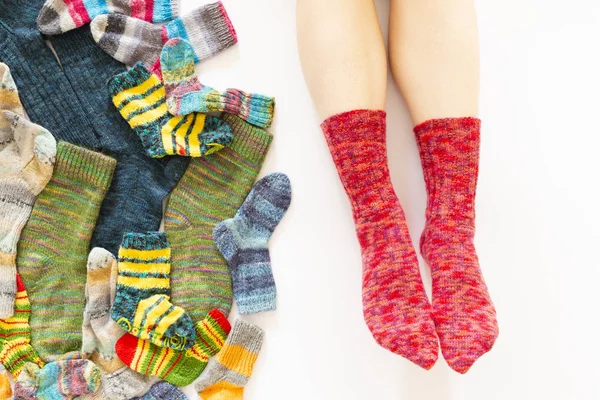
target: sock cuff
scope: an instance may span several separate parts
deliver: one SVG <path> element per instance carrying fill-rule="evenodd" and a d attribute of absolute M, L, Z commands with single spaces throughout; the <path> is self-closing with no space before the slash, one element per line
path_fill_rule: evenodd
<path fill-rule="evenodd" d="M 480 131 L 481 120 L 473 117 L 464 117 L 460 118 L 451 118 L 433 119 L 425 121 L 415 126 L 413 130 L 418 140 L 421 139 L 426 135 L 440 133 L 444 135 L 448 135 L 454 133 Z"/>
<path fill-rule="evenodd" d="M 231 346 L 241 346 L 251 353 L 258 354 L 262 346 L 264 335 L 264 331 L 260 328 L 239 318 L 235 322 L 230 334 L 227 340 L 226 347 Z M 224 353 L 227 353 L 227 349 L 224 347 Z M 223 356 L 229 357 L 230 355 L 224 354 Z"/>
<path fill-rule="evenodd" d="M 341 113 L 331 116 L 322 122 L 321 128 L 324 133 L 329 146 L 330 147 L 350 142 L 355 143 L 361 141 L 379 142 L 386 143 L 386 112 L 382 110 L 375 110 L 361 109 Z"/>
<path fill-rule="evenodd" d="M 253 126 L 236 116 L 229 114 L 223 114 L 222 120 L 229 124 L 233 133 L 233 139 L 229 148 L 254 162 L 261 163 L 264 159 L 273 139 L 271 134 L 263 129 Z"/>
<path fill-rule="evenodd" d="M 166 232 L 149 232 L 147 233 L 124 233 L 121 248 L 141 250 L 157 250 L 169 248 L 170 246 L 167 240 Z"/>
<path fill-rule="evenodd" d="M 160 79 L 150 72 L 141 62 L 137 62 L 132 68 L 127 71 L 116 75 L 108 81 L 108 90 L 113 98 L 122 92 L 140 85 L 149 79 L 155 79 L 160 84 Z"/>
<path fill-rule="evenodd" d="M 213 28 L 215 36 L 221 44 L 222 44 L 227 48 L 238 42 L 237 35 L 230 18 L 221 0 L 218 2 L 206 5 L 206 13 Z"/>
<path fill-rule="evenodd" d="M 55 175 L 61 174 L 81 181 L 85 184 L 90 184 L 100 188 L 106 188 L 110 185 L 116 165 L 116 160 L 103 154 L 96 152 L 65 142 L 60 141 L 57 146 L 57 152 L 55 168 Z"/>

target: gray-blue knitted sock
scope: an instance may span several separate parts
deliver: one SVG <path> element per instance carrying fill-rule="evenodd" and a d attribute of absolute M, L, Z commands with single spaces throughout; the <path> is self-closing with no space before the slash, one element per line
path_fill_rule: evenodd
<path fill-rule="evenodd" d="M 288 176 L 282 173 L 273 173 L 266 176 L 257 182 L 234 217 L 218 224 L 213 231 L 213 239 L 218 249 L 227 261 L 231 270 L 234 294 L 240 314 L 249 314 L 274 310 L 276 306 L 276 289 L 271 267 L 270 257 L 268 247 L 268 241 L 276 227 L 286 212 L 291 202 L 291 186 Z"/>

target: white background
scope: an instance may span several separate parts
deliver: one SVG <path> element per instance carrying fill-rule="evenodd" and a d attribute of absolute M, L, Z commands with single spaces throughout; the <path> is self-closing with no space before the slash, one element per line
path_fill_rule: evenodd
<path fill-rule="evenodd" d="M 361 260 L 349 206 L 321 134 L 317 117 L 303 79 L 296 48 L 294 0 L 223 0 L 240 38 L 238 45 L 197 68 L 203 83 L 222 89 L 230 87 L 272 95 L 277 99 L 276 121 L 272 129 L 275 139 L 262 174 L 280 170 L 290 176 L 293 186 L 293 205 L 269 244 L 278 291 L 278 311 L 246 318 L 266 330 L 266 339 L 245 394 L 245 400 L 382 400 L 600 399 L 599 298 L 600 265 L 599 230 L 600 116 L 600 3 L 596 0 L 529 0 L 477 1 L 481 47 L 482 80 L 481 85 L 482 152 L 477 208 L 478 227 L 476 243 L 486 280 L 498 312 L 501 333 L 493 351 L 482 357 L 464 377 L 452 371 L 441 358 L 429 373 L 376 345 L 363 321 L 361 303 Z M 419 236 L 424 223 L 425 191 L 417 150 L 406 108 L 390 77 L 387 103 L 389 156 L 394 184 L 405 210 L 414 242 Z M 387 34 L 388 0 L 376 0 L 383 31 Z M 198 0 L 181 0 L 182 14 L 198 6 Z M 431 285 L 428 273 L 421 262 L 426 285 Z"/>

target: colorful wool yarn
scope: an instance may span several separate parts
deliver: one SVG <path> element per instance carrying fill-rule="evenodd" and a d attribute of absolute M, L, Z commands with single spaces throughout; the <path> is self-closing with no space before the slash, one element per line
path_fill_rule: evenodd
<path fill-rule="evenodd" d="M 424 368 L 429 370 L 438 358 L 438 343 L 430 307 L 420 275 L 417 257 L 411 241 L 403 210 L 392 186 L 388 168 L 386 148 L 386 115 L 384 111 L 366 110 L 356 110 L 333 116 L 325 120 L 321 126 L 326 138 L 333 160 L 351 204 L 363 261 L 363 309 L 365 321 L 376 341 L 383 347 L 406 358 Z"/>
<path fill-rule="evenodd" d="M 122 328 L 140 339 L 147 340 L 158 346 L 172 348 L 178 350 L 185 350 L 190 348 L 196 340 L 196 334 L 192 320 L 182 308 L 173 305 L 170 301 L 170 264 L 171 250 L 165 233 L 157 232 L 151 232 L 145 234 L 131 233 L 124 235 L 118 257 L 118 274 L 115 300 L 112 310 L 112 318 Z"/>
<path fill-rule="evenodd" d="M 46 0 L 37 18 L 37 25 L 40 32 L 46 35 L 58 35 L 80 27 L 88 23 L 97 16 L 110 13 L 117 13 L 127 15 L 140 20 L 151 22 L 164 22 L 169 21 L 177 17 L 179 12 L 177 0 L 114 0 L 92 1 L 70 0 Z"/>
<path fill-rule="evenodd" d="M 2 365 L 0 365 L 0 399 L 8 399 L 12 397 L 12 390 L 9 376 L 7 371 L 6 371 Z"/>
<path fill-rule="evenodd" d="M 172 271 L 171 278 L 173 302 L 187 310 L 194 320 L 201 320 L 213 308 L 219 309 L 223 314 L 228 315 L 232 305 L 233 297 L 230 271 L 225 260 L 216 248 L 212 236 L 213 230 L 217 223 L 234 216 L 249 192 L 262 165 L 273 136 L 264 130 L 251 125 L 237 117 L 227 114 L 222 118 L 232 128 L 233 140 L 230 145 L 209 157 L 193 159 L 188 168 L 169 198 L 165 213 L 165 228 L 172 251 Z"/>
<path fill-rule="evenodd" d="M 232 139 L 230 127 L 217 118 L 203 113 L 194 113 L 186 116 L 174 117 L 168 113 L 164 86 L 158 77 L 147 70 L 142 64 L 138 63 L 130 70 L 114 77 L 109 83 L 109 89 L 114 104 L 124 118 L 139 136 L 147 152 L 151 157 L 160 158 L 169 155 L 177 155 L 199 157 L 214 153 L 230 143 Z"/>
<path fill-rule="evenodd" d="M 433 289 L 432 293 L 433 315 L 443 354 L 449 365 L 458 372 L 465 373 L 478 358 L 491 349 L 498 335 L 498 327 L 495 310 L 482 275 L 474 245 L 475 223 L 475 199 L 478 174 L 480 135 L 480 120 L 473 118 L 450 118 L 426 121 L 414 128 L 420 153 L 428 195 L 426 225 L 420 240 L 421 253 L 431 268 Z"/>
<path fill-rule="evenodd" d="M 129 334 L 125 335 L 117 341 L 115 348 L 120 359 L 132 369 L 142 374 L 155 376 L 177 386 L 185 386 L 191 384 L 201 373 L 207 365 L 209 358 L 217 354 L 224 344 L 231 327 L 225 316 L 217 310 L 212 310 L 206 317 L 195 325 L 197 339 L 195 345 L 185 351 L 180 351 L 169 348 L 160 347 Z"/>
<path fill-rule="evenodd" d="M 16 292 L 16 264 L 17 242 L 33 207 L 36 197 L 43 189 L 51 178 L 56 152 L 56 143 L 54 137 L 44 128 L 26 120 L 15 86 L 7 66 L 0 63 L 0 106 L 8 109 L 0 109 L 0 318 L 7 318 L 13 315 Z"/>
<path fill-rule="evenodd" d="M 253 368 L 261 348 L 264 336 L 264 332 L 259 328 L 238 318 L 223 348 L 211 362 L 202 378 L 194 385 L 202 400 L 242 400 L 245 386 L 252 375 Z"/>
<path fill-rule="evenodd" d="M 126 332 L 111 319 L 111 311 L 116 295 L 116 283 L 118 275 L 117 259 L 109 252 L 101 248 L 93 248 L 88 257 L 86 291 L 86 304 L 83 327 L 83 353 L 99 367 L 103 373 L 102 393 L 107 399 L 116 400 L 127 400 L 134 397 L 145 395 L 155 382 L 155 378 L 146 376 L 138 373 L 125 366 L 116 355 L 115 348 L 116 341 Z"/>
<path fill-rule="evenodd" d="M 32 363 L 41 368 L 44 364 L 30 343 L 31 339 L 29 320 L 31 313 L 31 305 L 24 284 L 18 273 L 16 277 L 17 285 L 17 295 L 15 301 L 15 312 L 13 316 L 0 321 L 0 363 L 12 374 L 14 379 L 18 378 L 27 363 Z"/>
<path fill-rule="evenodd" d="M 227 262 L 231 270 L 233 291 L 240 314 L 248 314 L 276 310 L 276 288 L 271 267 L 268 242 L 274 230 L 285 214 L 291 202 L 291 185 L 287 175 L 280 173 L 272 173 L 259 180 L 254 186 L 236 214 L 234 218 L 226 220 L 218 224 L 213 231 L 213 237 L 215 244 Z"/>
<path fill-rule="evenodd" d="M 43 359 L 81 349 L 83 313 L 85 304 L 86 262 L 91 238 L 102 202 L 110 185 L 116 161 L 110 157 L 64 142 L 59 142 L 53 176 L 44 190 L 40 193 L 18 243 L 17 263 L 20 275 L 27 286 L 32 305 L 31 310 L 32 345 Z"/>
<path fill-rule="evenodd" d="M 236 115 L 253 125 L 266 128 L 271 125 L 273 118 L 275 103 L 273 98 L 259 94 L 251 94 L 235 89 L 228 89 L 224 92 L 218 91 L 201 83 L 195 73 L 194 66 L 194 49 L 190 43 L 183 39 L 173 38 L 166 43 L 161 53 L 160 63 L 167 96 L 167 107 L 172 115 L 185 115 L 195 112 L 224 112 Z"/>
<path fill-rule="evenodd" d="M 154 25 L 144 21 L 117 13 L 98 16 L 92 21 L 91 28 L 94 39 L 99 46 L 108 54 L 124 64 L 132 66 L 138 62 L 142 62 L 144 66 L 156 68 L 160 66 L 159 58 L 163 45 L 171 38 L 179 37 L 188 40 L 194 48 L 195 53 L 200 60 L 204 61 L 237 43 L 237 35 L 221 1 L 205 5 L 182 17 L 174 20 L 163 26 Z"/>

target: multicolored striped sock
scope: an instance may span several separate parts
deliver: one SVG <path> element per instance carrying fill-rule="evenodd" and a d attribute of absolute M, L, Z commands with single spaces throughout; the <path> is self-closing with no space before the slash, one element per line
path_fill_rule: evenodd
<path fill-rule="evenodd" d="M 172 250 L 172 301 L 187 310 L 194 320 L 201 320 L 211 309 L 218 308 L 223 314 L 228 315 L 232 305 L 233 297 L 229 267 L 213 242 L 212 233 L 216 224 L 226 219 L 233 217 L 250 190 L 262 165 L 272 140 L 272 135 L 262 129 L 257 128 L 234 116 L 225 113 L 224 121 L 232 127 L 234 140 L 228 147 L 210 157 L 193 159 L 176 187 L 171 194 L 165 212 L 165 228 Z"/>
<path fill-rule="evenodd" d="M 474 244 L 475 226 L 475 202 L 479 160 L 480 132 L 480 120 L 475 118 L 449 118 L 425 121 L 414 128 L 421 157 L 428 195 L 426 215 L 426 225 L 420 240 L 421 253 L 431 267 L 433 315 L 443 355 L 450 367 L 460 373 L 466 373 L 476 360 L 492 348 L 499 333 L 496 312 L 482 274 Z"/>
<path fill-rule="evenodd" d="M 200 322 L 196 324 L 196 331 L 197 341 L 189 350 L 181 351 L 157 346 L 147 341 L 139 339 L 128 333 L 118 340 L 115 347 L 117 354 L 122 361 L 135 371 L 147 375 L 152 375 L 178 386 L 185 386 L 191 384 L 205 368 L 210 357 L 218 353 L 225 341 L 230 331 L 231 327 L 225 316 L 217 310 L 213 310 Z"/>
<path fill-rule="evenodd" d="M 168 155 L 177 155 L 199 157 L 214 153 L 230 143 L 232 139 L 230 127 L 217 118 L 203 113 L 193 113 L 185 116 L 173 117 L 168 113 L 164 86 L 158 77 L 147 70 L 142 64 L 138 63 L 131 69 L 114 77 L 109 83 L 109 88 L 115 106 L 140 138 L 146 150 L 151 157 L 158 158 Z"/>
<path fill-rule="evenodd" d="M 195 389 L 203 400 L 242 400 L 245 386 L 252 375 L 253 368 L 261 348 L 264 336 L 264 332 L 259 328 L 238 318 L 235 323 L 231 333 L 219 354 L 212 360 L 203 376 L 195 385 Z"/>
<path fill-rule="evenodd" d="M 202 6 L 191 13 L 176 19 L 163 26 L 154 25 L 144 21 L 117 13 L 98 16 L 92 21 L 91 28 L 94 39 L 101 48 L 117 60 L 129 66 L 142 62 L 146 67 L 159 69 L 160 65 L 159 59 L 162 46 L 171 38 L 180 37 L 190 41 L 199 59 L 204 61 L 237 43 L 237 35 L 221 1 Z"/>
<path fill-rule="evenodd" d="M 170 264 L 171 250 L 165 233 L 157 232 L 145 233 L 147 234 L 131 233 L 125 234 L 119 251 L 118 272 L 115 301 L 112 308 L 112 318 L 120 326 L 128 332 L 143 340 L 148 340 L 152 343 L 162 347 L 168 347 L 179 350 L 189 349 L 194 343 L 196 339 L 196 335 L 193 322 L 184 309 L 174 306 L 170 301 Z"/>
<path fill-rule="evenodd" d="M 273 173 L 266 176 L 257 182 L 235 216 L 218 224 L 213 231 L 213 238 L 216 246 L 226 260 L 231 270 L 233 291 L 240 314 L 248 314 L 276 310 L 276 288 L 273 276 L 268 246 L 268 242 L 275 228 L 285 214 L 291 202 L 291 185 L 287 175 L 280 173 Z"/>
<path fill-rule="evenodd" d="M 16 275 L 17 285 L 17 294 L 15 302 L 15 312 L 13 316 L 0 321 L 0 361 L 8 371 L 12 374 L 14 379 L 17 379 L 21 373 L 26 363 L 30 362 L 40 367 L 44 366 L 43 362 L 30 344 L 31 338 L 29 321 L 31 313 L 31 305 L 23 282 L 18 274 Z"/>
<path fill-rule="evenodd" d="M 113 158 L 64 142 L 59 142 L 53 177 L 38 197 L 29 220 L 24 228 L 18 245 L 17 262 L 19 272 L 28 289 L 32 304 L 31 326 L 32 330 L 32 345 L 44 360 L 48 360 L 53 356 L 81 349 L 83 315 L 85 302 L 86 262 L 91 238 L 101 205 L 111 182 L 116 163 Z"/>
<path fill-rule="evenodd" d="M 195 112 L 224 112 L 236 115 L 253 125 L 266 128 L 272 124 L 275 104 L 274 98 L 258 94 L 251 94 L 235 89 L 228 89 L 222 92 L 202 84 L 195 73 L 194 66 L 194 49 L 188 41 L 178 38 L 173 38 L 166 43 L 161 53 L 161 68 L 167 96 L 167 106 L 170 113 L 174 115 L 185 115 Z"/>
<path fill-rule="evenodd" d="M 352 207 L 357 236 L 361 247 L 363 266 L 363 281 L 362 294 L 364 319 L 374 338 L 381 346 L 406 358 L 425 369 L 430 369 L 437 360 L 439 349 L 434 323 L 431 317 L 431 307 L 421 278 L 417 256 L 413 246 L 403 210 L 394 190 L 389 173 L 386 148 L 386 115 L 384 111 L 374 110 L 355 110 L 335 115 L 325 120 L 321 126 L 335 165 Z"/>
<path fill-rule="evenodd" d="M 7 318 L 13 315 L 16 292 L 16 263 L 17 243 L 23 228 L 31 212 L 36 197 L 43 189 L 51 178 L 56 152 L 56 143 L 54 138 L 45 128 L 26 120 L 23 116 L 10 111 L 0 111 L 0 318 Z"/>
<path fill-rule="evenodd" d="M 88 267 L 86 287 L 86 305 L 83 329 L 83 345 L 82 350 L 104 373 L 103 379 L 102 392 L 109 400 L 126 400 L 146 394 L 155 382 L 156 378 L 143 375 L 132 370 L 119 360 L 115 351 L 115 343 L 125 332 L 111 319 L 111 311 L 116 295 L 116 283 L 118 276 L 117 260 L 111 253 L 102 248 L 93 248 L 88 258 Z"/>
<path fill-rule="evenodd" d="M 179 12 L 177 0 L 112 0 L 92 1 L 70 0 L 46 0 L 37 18 L 37 26 L 41 33 L 47 35 L 58 35 L 80 27 L 88 23 L 97 16 L 110 13 L 116 13 L 130 16 L 134 18 L 150 22 L 164 22 L 169 21 L 177 17 Z"/>

